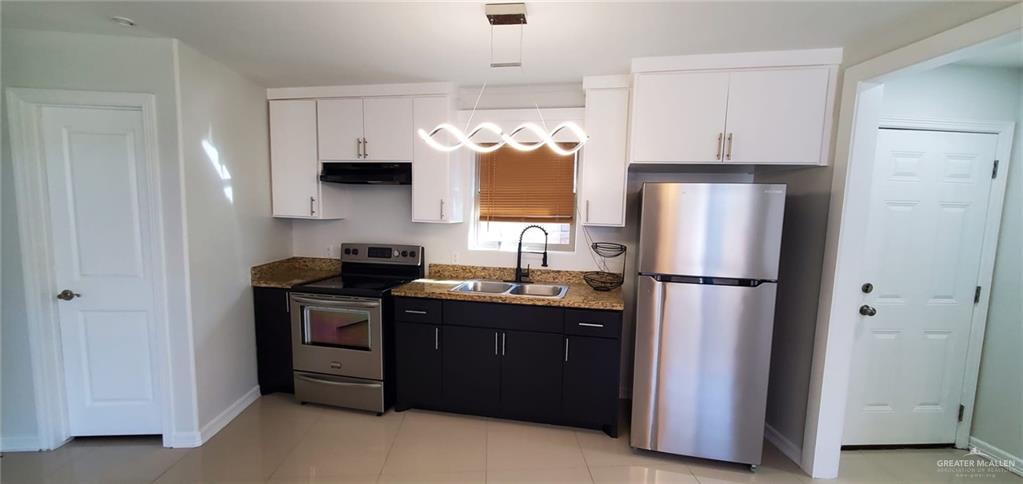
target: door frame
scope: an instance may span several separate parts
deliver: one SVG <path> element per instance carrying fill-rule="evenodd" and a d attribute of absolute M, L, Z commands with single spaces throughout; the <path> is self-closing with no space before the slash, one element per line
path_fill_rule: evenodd
<path fill-rule="evenodd" d="M 86 107 L 137 110 L 142 114 L 147 177 L 143 192 L 149 203 L 148 217 L 152 220 L 146 239 L 151 248 L 149 264 L 153 269 L 154 299 L 154 330 L 150 336 L 158 369 L 154 379 L 158 387 L 164 446 L 168 446 L 172 433 L 172 391 L 171 382 L 165 248 L 157 132 L 156 95 L 144 93 L 8 88 L 6 92 L 14 179 L 25 296 L 38 439 L 37 448 L 45 450 L 57 448 L 70 440 L 58 307 L 55 297 L 56 274 L 45 163 L 40 126 L 42 107 Z"/>
<path fill-rule="evenodd" d="M 859 262 L 862 258 L 873 167 L 884 81 L 892 75 L 923 71 L 969 57 L 979 49 L 1017 39 L 1023 34 L 1019 19 L 1023 16 L 1023 5 L 1017 4 L 850 67 L 845 71 L 834 153 L 834 175 L 832 181 L 815 336 L 800 466 L 814 478 L 835 478 L 838 473 L 852 354 L 856 309 L 861 303 Z M 999 160 L 1009 160 L 999 150 Z"/>
<path fill-rule="evenodd" d="M 962 386 L 958 404 L 965 406 L 962 420 L 957 423 L 955 442 L 956 448 L 968 448 L 972 424 L 989 304 L 1001 222 L 1015 127 L 1015 122 L 1001 121 L 989 122 L 930 118 L 898 117 L 883 116 L 879 120 L 878 129 L 889 128 L 910 130 L 981 134 L 991 134 L 997 136 L 995 157 L 999 160 L 998 177 L 993 179 L 989 193 L 982 246 L 977 275 L 977 285 L 982 288 L 980 300 L 973 305 Z"/>

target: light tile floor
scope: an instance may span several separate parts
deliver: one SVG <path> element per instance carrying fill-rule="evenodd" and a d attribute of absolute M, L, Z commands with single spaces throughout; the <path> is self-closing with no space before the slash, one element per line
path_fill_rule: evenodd
<path fill-rule="evenodd" d="M 0 483 L 198 483 L 270 482 L 275 483 L 635 483 L 664 484 L 757 483 L 811 483 L 807 476 L 770 444 L 765 445 L 764 463 L 755 475 L 744 466 L 638 451 L 629 448 L 627 432 L 615 440 L 599 432 L 414 410 L 377 417 L 371 414 L 310 405 L 301 407 L 286 395 L 268 395 L 257 401 L 205 445 L 195 449 L 164 449 L 157 438 L 78 439 L 55 451 L 38 453 L 8 453 L 0 461 Z M 939 459 L 961 457 L 964 451 L 941 449 L 843 452 L 840 476 L 836 483 L 1023 483 L 1020 477 L 1001 471 L 979 475 L 941 471 L 936 464 Z"/>

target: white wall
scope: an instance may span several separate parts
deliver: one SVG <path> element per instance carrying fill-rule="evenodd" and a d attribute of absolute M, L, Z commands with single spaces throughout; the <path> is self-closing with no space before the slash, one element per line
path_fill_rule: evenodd
<path fill-rule="evenodd" d="M 181 328 L 188 324 L 185 311 L 183 234 L 177 142 L 176 105 L 171 41 L 167 39 L 131 38 L 10 29 L 2 31 L 3 87 L 142 92 L 152 93 L 156 96 L 161 185 L 167 265 L 167 284 L 171 327 Z M 12 164 L 7 140 L 8 132 L 4 130 L 2 173 L 4 177 L 2 234 L 3 266 L 3 309 L 2 426 L 3 438 L 26 442 L 34 436 L 36 414 L 31 400 L 32 388 L 27 347 L 21 261 L 16 214 L 10 177 Z M 189 393 L 192 385 L 190 342 L 180 338 L 172 340 L 174 385 L 177 389 L 174 422 L 175 431 L 187 432 L 195 428 L 194 396 Z"/>
<path fill-rule="evenodd" d="M 1013 151 L 1007 174 L 1008 179 L 991 296 L 972 431 L 970 435 L 1019 457 L 1023 457 L 1023 377 L 1023 301 L 1023 175 L 1021 145 L 1021 100 L 1023 96 L 1023 73 L 1018 69 L 951 65 L 914 75 L 909 75 L 885 82 L 882 114 L 890 116 L 919 117 L 987 121 L 1013 121 L 1018 122 Z"/>
<path fill-rule="evenodd" d="M 190 292 L 197 384 L 198 421 L 204 438 L 208 438 L 210 422 L 256 387 L 255 337 L 250 271 L 251 266 L 288 256 L 291 252 L 291 222 L 271 218 L 267 116 L 265 89 L 186 45 L 177 43 L 178 62 L 181 148 L 184 176 Z"/>

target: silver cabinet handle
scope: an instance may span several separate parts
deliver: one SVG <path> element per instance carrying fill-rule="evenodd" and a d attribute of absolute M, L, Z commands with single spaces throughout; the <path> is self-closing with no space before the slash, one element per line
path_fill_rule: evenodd
<path fill-rule="evenodd" d="M 569 361 L 569 339 L 567 336 L 565 339 L 565 344 L 564 361 L 567 362 Z"/>
<path fill-rule="evenodd" d="M 426 312 L 428 311 L 407 309 L 403 311 L 408 314 L 424 315 L 429 314 Z"/>
<path fill-rule="evenodd" d="M 726 160 L 730 160 L 732 156 L 733 140 L 733 133 L 728 133 L 727 140 L 727 146 L 726 155 L 725 153 Z"/>
<path fill-rule="evenodd" d="M 382 387 L 382 384 L 377 383 L 371 384 L 352 382 L 341 382 L 321 379 L 313 378 L 302 375 L 298 375 L 296 374 L 294 378 L 313 383 L 318 383 L 330 385 L 350 387 L 355 386 L 359 387 L 376 388 Z"/>
<path fill-rule="evenodd" d="M 435 350 L 439 350 L 439 327 L 435 327 Z"/>
<path fill-rule="evenodd" d="M 290 314 L 290 296 L 289 294 L 286 290 L 284 293 L 285 300 L 285 304 L 286 312 Z"/>
<path fill-rule="evenodd" d="M 590 218 L 590 201 L 588 198 L 585 202 L 585 218 L 586 222 L 589 222 Z"/>
<path fill-rule="evenodd" d="M 357 144 L 357 158 L 362 158 L 362 142 L 361 138 L 356 138 Z"/>
<path fill-rule="evenodd" d="M 502 333 L 501 344 L 501 354 L 503 357 L 505 353 L 506 333 Z"/>
<path fill-rule="evenodd" d="M 315 197 L 311 196 L 310 197 L 310 216 L 315 215 L 315 210 L 314 206 L 315 202 Z"/>
<path fill-rule="evenodd" d="M 498 355 L 498 334 L 496 331 L 494 334 L 494 352 L 495 356 Z"/>
<path fill-rule="evenodd" d="M 445 218 L 445 213 L 444 206 L 445 204 L 443 199 L 441 199 L 440 202 L 440 220 L 444 220 Z"/>
<path fill-rule="evenodd" d="M 605 324 L 593 323 L 579 322 L 578 325 L 581 326 L 588 327 L 603 328 Z"/>
<path fill-rule="evenodd" d="M 717 148 L 716 155 L 715 159 L 720 160 L 721 160 L 723 145 L 723 138 L 724 134 L 723 133 L 719 133 L 717 139 Z"/>
<path fill-rule="evenodd" d="M 368 141 L 367 139 L 363 137 L 362 139 L 363 149 L 363 159 L 368 158 Z"/>

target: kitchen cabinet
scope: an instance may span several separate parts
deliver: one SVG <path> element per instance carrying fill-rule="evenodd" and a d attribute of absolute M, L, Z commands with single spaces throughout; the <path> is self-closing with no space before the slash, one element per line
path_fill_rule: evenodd
<path fill-rule="evenodd" d="M 629 82 L 626 76 L 596 76 L 584 78 L 584 84 L 586 93 L 585 110 L 585 128 L 590 139 L 581 151 L 580 180 L 580 218 L 584 225 L 623 227 L 625 223 L 625 197 L 626 191 Z"/>
<path fill-rule="evenodd" d="M 459 223 L 463 221 L 463 185 L 465 176 L 463 162 L 456 153 L 437 151 L 416 135 L 413 142 L 412 187 L 412 222 L 441 223 Z M 429 132 L 440 123 L 451 122 L 453 110 L 451 104 L 451 98 L 447 96 L 426 96 L 413 98 L 413 131 L 421 129 Z M 444 145 L 452 144 L 451 136 L 445 132 L 436 134 L 436 139 Z"/>
<path fill-rule="evenodd" d="M 322 161 L 391 161 L 412 162 L 412 98 L 403 96 L 333 99 L 321 99 L 317 101 L 317 117 L 318 159 Z"/>
<path fill-rule="evenodd" d="M 278 392 L 293 393 L 291 326 L 287 289 L 277 288 L 253 287 L 253 293 L 257 364 L 257 376 L 261 394 L 266 394 Z"/>
<path fill-rule="evenodd" d="M 643 58 L 633 60 L 633 88 L 630 114 L 629 163 L 822 165 L 827 163 L 838 66 L 842 57 L 842 49 L 812 49 L 812 50 Z"/>
<path fill-rule="evenodd" d="M 317 109 L 315 100 L 271 100 L 269 106 L 271 180 L 272 213 L 274 217 L 316 219 L 337 219 L 346 217 L 349 201 L 347 193 L 339 186 L 320 182 L 319 175 L 321 164 L 317 156 Z"/>
<path fill-rule="evenodd" d="M 394 313 L 397 329 L 396 379 L 398 390 L 397 409 L 422 408 L 601 429 L 610 435 L 617 435 L 621 312 L 571 309 L 530 305 L 503 304 L 395 297 Z"/>
<path fill-rule="evenodd" d="M 442 359 L 440 325 L 434 324 L 408 323 L 399 321 L 395 323 L 396 354 L 403 356 L 396 360 L 397 373 L 407 377 L 397 387 L 397 400 L 407 405 L 425 408 L 439 408 L 442 404 Z"/>
<path fill-rule="evenodd" d="M 445 407 L 460 412 L 488 415 L 495 414 L 500 407 L 500 382 L 499 331 L 490 329 L 453 326 L 445 326 L 442 331 L 445 343 L 443 347 L 443 395 Z M 398 380 L 399 387 L 410 377 L 399 373 Z"/>

